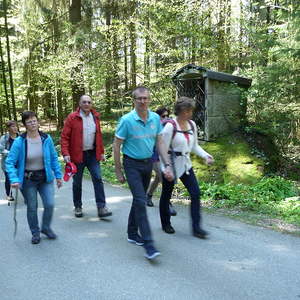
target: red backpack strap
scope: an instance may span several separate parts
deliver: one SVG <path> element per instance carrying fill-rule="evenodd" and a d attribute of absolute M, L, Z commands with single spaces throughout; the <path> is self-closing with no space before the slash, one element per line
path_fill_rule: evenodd
<path fill-rule="evenodd" d="M 170 119 L 165 122 L 167 123 L 171 123 L 173 127 L 173 128 L 172 141 L 175 135 L 176 135 L 177 129 L 177 125 L 174 119 Z"/>

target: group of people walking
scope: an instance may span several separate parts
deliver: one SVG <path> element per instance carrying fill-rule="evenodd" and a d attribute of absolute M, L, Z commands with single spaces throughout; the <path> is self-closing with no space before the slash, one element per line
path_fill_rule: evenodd
<path fill-rule="evenodd" d="M 161 254 L 155 247 L 147 214 L 146 206 L 153 206 L 152 195 L 158 183 L 162 181 L 162 190 L 159 207 L 162 229 L 169 234 L 176 233 L 171 224 L 171 215 L 177 215 L 170 202 L 174 184 L 180 179 L 189 192 L 191 199 L 192 232 L 195 237 L 204 238 L 208 235 L 201 226 L 200 191 L 192 166 L 190 155 L 191 151 L 203 158 L 207 164 L 213 163 L 213 157 L 202 149 L 197 143 L 197 131 L 195 123 L 191 120 L 193 111 L 195 105 L 194 100 L 186 97 L 179 98 L 175 104 L 175 118 L 165 121 L 169 115 L 168 110 L 162 109 L 156 114 L 149 109 L 151 98 L 149 89 L 145 87 L 138 87 L 132 92 L 133 97 L 134 109 L 121 118 L 116 129 L 113 150 L 116 176 L 120 183 L 127 181 L 133 197 L 132 203 L 128 218 L 127 237 L 128 242 L 145 247 L 145 258 L 152 259 Z M 0 140 L 0 152 L 4 155 L 2 160 L 6 178 L 6 191 L 8 200 L 12 200 L 11 188 L 20 188 L 27 206 L 27 219 L 32 235 L 31 243 L 36 244 L 40 242 L 40 233 L 45 234 L 50 240 L 57 237 L 51 227 L 51 223 L 54 207 L 54 182 L 55 178 L 58 189 L 62 184 L 62 174 L 53 142 L 51 136 L 40 131 L 37 116 L 34 112 L 27 111 L 22 114 L 22 122 L 26 129 L 25 133 L 18 136 L 16 122 L 7 123 L 9 133 Z M 67 117 L 61 135 L 61 150 L 65 163 L 74 165 L 74 172 L 72 190 L 75 217 L 81 218 L 84 213 L 82 209 L 82 181 L 83 172 L 86 166 L 91 175 L 94 188 L 95 198 L 99 217 L 104 218 L 112 215 L 106 204 L 106 199 L 101 174 L 100 161 L 104 161 L 104 148 L 102 138 L 99 113 L 94 110 L 91 96 L 84 95 L 80 97 L 78 109 Z M 41 197 L 44 208 L 41 227 L 39 227 L 37 212 L 37 192 Z M 150 184 L 153 165 L 156 173 L 154 181 Z M 121 164 L 121 151 L 123 155 Z"/>

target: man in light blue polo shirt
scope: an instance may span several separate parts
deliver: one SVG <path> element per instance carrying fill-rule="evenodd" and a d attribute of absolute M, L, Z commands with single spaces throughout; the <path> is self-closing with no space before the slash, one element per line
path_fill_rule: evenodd
<path fill-rule="evenodd" d="M 146 205 L 147 198 L 146 193 L 151 178 L 152 166 L 152 155 L 155 144 L 165 166 L 164 176 L 172 182 L 174 176 L 170 164 L 166 149 L 161 135 L 162 127 L 159 116 L 155 113 L 150 111 L 148 108 L 150 101 L 150 93 L 148 89 L 144 87 L 137 87 L 133 92 L 134 106 L 134 110 L 123 116 L 120 120 L 115 134 L 114 149 L 115 172 L 118 179 L 122 184 L 126 181 L 122 169 L 120 154 L 122 144 L 123 160 L 123 165 L 127 181 L 133 196 L 133 200 L 129 216 L 127 233 L 129 242 L 144 246 L 146 252 L 145 257 L 152 260 L 160 254 L 154 246 L 149 223 L 147 216 Z"/>

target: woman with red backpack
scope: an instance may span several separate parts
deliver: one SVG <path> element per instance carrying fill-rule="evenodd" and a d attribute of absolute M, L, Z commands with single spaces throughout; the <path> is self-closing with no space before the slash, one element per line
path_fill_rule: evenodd
<path fill-rule="evenodd" d="M 162 229 L 169 234 L 175 233 L 175 231 L 171 224 L 171 216 L 169 210 L 170 201 L 176 180 L 180 179 L 190 194 L 191 204 L 192 232 L 194 236 L 200 238 L 206 238 L 208 233 L 201 228 L 200 220 L 201 216 L 200 207 L 200 191 L 198 183 L 192 167 L 192 163 L 190 157 L 191 152 L 204 159 L 207 164 L 212 164 L 214 161 L 213 157 L 201 148 L 198 143 L 197 136 L 197 131 L 196 124 L 191 120 L 195 104 L 193 99 L 186 97 L 180 97 L 175 104 L 174 108 L 176 117 L 168 122 L 163 129 L 163 139 L 169 150 L 170 159 L 174 171 L 175 181 L 167 181 L 163 176 L 162 185 L 162 191 L 160 199 L 160 214 Z M 163 164 L 161 167 L 163 172 L 165 166 Z"/>

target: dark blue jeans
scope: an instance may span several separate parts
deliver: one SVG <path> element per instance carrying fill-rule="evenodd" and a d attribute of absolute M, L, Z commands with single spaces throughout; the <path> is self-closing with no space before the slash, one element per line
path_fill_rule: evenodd
<path fill-rule="evenodd" d="M 7 172 L 5 172 L 5 186 L 6 194 L 7 196 L 11 196 L 10 193 L 10 182 L 9 177 Z"/>
<path fill-rule="evenodd" d="M 145 245 L 148 245 L 152 243 L 152 238 L 151 231 L 147 215 L 146 207 L 146 203 L 147 199 L 146 192 L 149 185 L 151 179 L 152 167 L 152 162 L 150 159 L 146 162 L 141 162 L 133 160 L 129 158 L 124 157 L 123 163 L 126 176 L 128 184 L 132 194 L 133 198 L 131 209 L 129 214 L 128 223 L 128 228 L 127 230 L 128 236 L 134 238 L 139 231 L 142 238 L 145 242 Z"/>
<path fill-rule="evenodd" d="M 194 173 L 193 169 L 191 168 L 188 175 L 184 173 L 180 178 L 180 179 L 188 191 L 190 195 L 191 201 L 191 208 L 192 228 L 194 232 L 200 229 L 200 191 L 198 183 Z M 171 217 L 169 210 L 169 206 L 174 186 L 174 181 L 170 182 L 166 180 L 163 175 L 162 186 L 162 190 L 161 194 L 159 207 L 160 209 L 160 213 L 161 223 L 163 227 L 167 225 L 171 225 L 170 219 Z"/>
<path fill-rule="evenodd" d="M 73 177 L 73 202 L 75 208 L 82 208 L 82 182 L 83 172 L 86 166 L 90 173 L 93 183 L 96 202 L 97 207 L 101 207 L 102 209 L 106 205 L 104 189 L 103 182 L 101 176 L 101 171 L 99 162 L 96 159 L 96 154 L 94 150 L 83 151 L 83 163 L 76 164 L 77 168 L 77 173 Z"/>
<path fill-rule="evenodd" d="M 34 181 L 26 179 L 25 178 L 22 187 L 22 193 L 25 199 L 27 206 L 27 218 L 30 229 L 33 234 L 38 233 L 40 230 L 38 220 L 38 215 L 37 210 L 38 206 L 37 193 L 39 193 L 41 197 L 43 203 L 44 209 L 42 220 L 42 230 L 49 230 L 50 228 L 52 218 L 54 209 L 54 183 L 52 182 L 49 183 L 45 182 Z"/>

